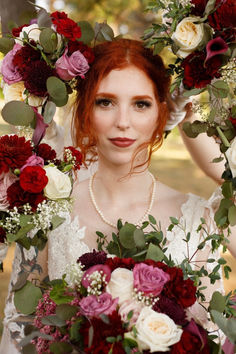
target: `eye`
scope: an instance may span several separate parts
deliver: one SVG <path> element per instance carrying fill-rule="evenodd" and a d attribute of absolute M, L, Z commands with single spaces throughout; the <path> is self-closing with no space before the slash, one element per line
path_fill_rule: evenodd
<path fill-rule="evenodd" d="M 98 106 L 99 106 L 103 108 L 109 107 L 112 103 L 113 102 L 109 99 L 105 98 L 99 98 L 95 100 L 95 105 Z"/>
<path fill-rule="evenodd" d="M 135 102 L 135 106 L 140 110 L 151 107 L 151 105 L 152 105 L 150 101 L 144 100 L 140 100 Z"/>

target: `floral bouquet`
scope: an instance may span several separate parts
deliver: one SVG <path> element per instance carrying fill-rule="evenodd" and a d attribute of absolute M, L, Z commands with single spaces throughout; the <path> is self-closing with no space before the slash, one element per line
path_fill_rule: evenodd
<path fill-rule="evenodd" d="M 28 250 L 33 246 L 37 247 L 41 251 L 44 247 L 47 240 L 47 231 L 54 229 L 62 223 L 65 219 L 59 215 L 64 212 L 69 212 L 71 208 L 71 200 L 70 196 L 72 191 L 73 177 L 73 171 L 79 169 L 82 162 L 82 158 L 81 153 L 72 147 L 68 147 L 64 148 L 64 156 L 62 160 L 56 159 L 56 153 L 49 145 L 42 143 L 36 146 L 33 145 L 31 141 L 17 135 L 5 135 L 0 138 L 0 180 L 1 184 L 0 191 L 0 241 L 2 255 L 3 257 L 7 247 L 6 243 L 11 242 L 16 242 Z"/>
<path fill-rule="evenodd" d="M 69 94 L 73 92 L 79 80 L 83 80 L 94 58 L 93 50 L 90 46 L 93 41 L 113 40 L 114 36 L 112 29 L 105 23 L 96 23 L 94 30 L 87 21 L 74 22 L 63 12 L 48 13 L 41 7 L 36 18 L 29 23 L 13 29 L 11 35 L 0 38 L 0 50 L 5 56 L 1 65 L 2 83 L 5 100 L 7 102 L 2 111 L 3 120 L 17 126 L 30 126 L 34 129 L 33 142 L 37 145 L 44 135 L 46 128 L 53 118 L 57 106 L 61 107 L 67 103 Z"/>
<path fill-rule="evenodd" d="M 220 145 L 221 155 L 212 161 L 217 162 L 226 159 L 225 170 L 222 177 L 226 180 L 222 186 L 223 197 L 218 211 L 214 217 L 219 227 L 226 228 L 229 224 L 236 225 L 236 206 L 234 202 L 236 190 L 236 162 L 235 158 L 236 140 L 236 102 L 235 98 L 236 68 L 236 55 L 235 46 L 236 30 L 235 26 L 236 20 L 236 5 L 234 0 L 206 0 L 202 1 L 196 0 L 155 0 L 150 3 L 147 9 L 156 12 L 159 17 L 159 22 L 154 24 L 150 29 L 146 30 L 144 37 L 148 46 L 154 46 L 154 53 L 159 53 L 164 47 L 168 47 L 174 56 L 176 62 L 169 64 L 169 73 L 175 77 L 171 88 L 172 92 L 177 88 L 184 87 L 185 91 L 182 96 L 188 97 L 204 93 L 200 101 L 193 101 L 192 107 L 194 112 L 200 114 L 200 119 L 193 122 L 184 122 L 183 129 L 189 137 L 195 138 L 201 133 L 206 132 L 208 136 L 213 136 Z"/>
<path fill-rule="evenodd" d="M 235 326 L 235 319 L 226 318 L 235 314 L 229 295 L 224 297 L 217 290 L 213 295 L 208 308 L 205 303 L 201 304 L 199 299 L 203 297 L 200 277 L 206 275 L 207 271 L 203 267 L 195 272 L 191 268 L 190 261 L 184 260 L 181 266 L 176 266 L 172 260 L 165 255 L 166 248 L 159 248 L 165 245 L 165 238 L 155 227 L 155 219 L 150 216 L 150 222 L 145 222 L 142 228 L 136 227 L 132 224 L 126 223 L 122 225 L 120 221 L 118 235 L 113 234 L 113 239 L 105 246 L 106 250 L 115 250 L 115 245 L 119 246 L 120 257 L 112 256 L 103 251 L 95 251 L 81 255 L 76 264 L 68 265 L 67 273 L 63 278 L 44 283 L 39 291 L 44 290 L 35 311 L 34 325 L 27 326 L 25 330 L 27 336 L 21 341 L 21 345 L 29 350 L 35 350 L 39 353 L 119 353 L 209 353 L 218 352 L 221 347 L 220 340 L 218 344 L 213 341 L 220 337 L 216 327 L 211 320 L 223 327 L 221 322 L 223 317 L 225 332 L 230 333 L 229 328 Z M 22 305 L 27 314 L 27 304 L 22 301 L 26 294 L 25 290 L 19 290 L 15 295 L 15 303 L 17 308 L 22 310 Z M 98 248 L 103 248 L 106 243 L 103 233 L 97 232 L 98 238 Z M 155 231 L 142 233 L 147 224 L 153 225 Z M 218 278 L 215 269 L 210 276 L 211 281 Z M 231 332 L 231 341 L 236 341 L 235 334 Z M 141 244 L 144 236 L 146 240 L 145 245 Z M 132 241 L 136 246 L 131 248 Z M 131 253 L 133 257 L 126 257 Z M 133 235 L 125 238 L 124 235 Z M 171 220 L 177 225 L 175 219 Z M 170 228 L 175 225 L 171 223 Z"/>

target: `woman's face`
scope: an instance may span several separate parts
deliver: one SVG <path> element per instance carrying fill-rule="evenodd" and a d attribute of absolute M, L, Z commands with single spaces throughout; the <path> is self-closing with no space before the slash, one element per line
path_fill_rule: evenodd
<path fill-rule="evenodd" d="M 123 69 L 117 70 L 112 70 L 101 82 L 98 88 L 95 99 L 92 121 L 97 137 L 97 146 L 99 159 L 103 159 L 112 164 L 130 164 L 134 153 L 141 144 L 149 141 L 157 125 L 158 109 L 158 104 L 156 99 L 152 82 L 145 73 L 134 66 L 130 66 Z M 146 159 L 146 154 L 142 157 Z"/>

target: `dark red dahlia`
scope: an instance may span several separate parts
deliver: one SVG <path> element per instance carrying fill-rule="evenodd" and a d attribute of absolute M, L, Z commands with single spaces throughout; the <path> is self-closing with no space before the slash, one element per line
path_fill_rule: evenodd
<path fill-rule="evenodd" d="M 37 61 L 39 60 L 41 55 L 40 52 L 32 48 L 30 45 L 26 44 L 27 45 L 22 46 L 20 50 L 17 51 L 13 59 L 13 63 L 21 74 L 23 76 L 26 68 L 30 66 L 32 62 Z"/>
<path fill-rule="evenodd" d="M 81 165 L 82 165 L 82 156 L 81 152 L 74 148 L 75 147 L 70 146 L 69 147 L 65 147 L 64 150 L 64 151 L 66 150 L 70 150 L 71 153 L 74 159 L 74 168 L 75 170 L 79 170 Z M 67 156 L 65 151 L 64 154 L 64 159 L 67 163 Z"/>
<path fill-rule="evenodd" d="M 58 33 L 63 35 L 67 38 L 72 41 L 75 41 L 81 37 L 81 30 L 79 26 L 63 12 L 62 13 L 58 12 L 55 12 L 51 14 L 52 21 L 55 26 Z"/>
<path fill-rule="evenodd" d="M 220 76 L 219 70 L 222 64 L 220 56 L 215 56 L 208 60 L 204 67 L 204 63 L 207 55 L 203 52 L 194 52 L 189 55 L 183 60 L 182 65 L 184 69 L 184 77 L 183 82 L 184 86 L 188 89 L 197 88 L 203 88 L 210 83 L 213 78 L 219 78 Z"/>
<path fill-rule="evenodd" d="M 47 92 L 46 82 L 49 77 L 51 76 L 55 76 L 56 75 L 55 70 L 48 66 L 46 62 L 41 60 L 36 60 L 38 61 L 31 62 L 30 65 L 24 68 L 23 78 L 25 87 L 31 93 L 37 96 L 45 96 Z"/>
<path fill-rule="evenodd" d="M 94 56 L 93 50 L 89 47 L 81 42 L 77 41 L 69 41 L 68 44 L 68 54 L 69 56 L 76 51 L 78 51 L 79 50 L 84 56 L 87 60 L 90 65 L 94 60 L 95 57 Z"/>
<path fill-rule="evenodd" d="M 23 190 L 32 193 L 39 193 L 43 191 L 48 182 L 48 177 L 46 176 L 46 172 L 42 167 L 38 166 L 28 166 L 23 169 L 23 170 L 20 175 L 20 185 Z"/>
<path fill-rule="evenodd" d="M 0 243 L 4 243 L 6 239 L 6 232 L 4 228 L 2 227 L 0 227 Z"/>
<path fill-rule="evenodd" d="M 32 147 L 30 141 L 26 141 L 25 137 L 19 137 L 15 135 L 10 136 L 6 135 L 1 137 L 0 138 L 0 174 L 3 172 L 8 172 L 10 168 L 13 170 L 17 168 L 21 168 L 25 163 L 28 158 L 32 155 Z"/>
<path fill-rule="evenodd" d="M 83 270 L 86 270 L 95 265 L 100 264 L 105 264 L 107 259 L 107 256 L 105 252 L 101 251 L 101 252 L 94 250 L 92 251 L 94 252 L 85 253 L 76 261 L 79 262 L 84 266 Z"/>
<path fill-rule="evenodd" d="M 182 326 L 186 324 L 187 323 L 186 318 L 185 312 L 182 306 L 176 303 L 175 301 L 171 300 L 165 296 L 161 295 L 158 301 L 154 304 L 153 309 L 154 311 L 166 314 L 167 315 L 177 324 Z"/>
<path fill-rule="evenodd" d="M 56 154 L 55 150 L 51 148 L 52 147 L 45 143 L 42 143 L 37 146 L 36 152 L 37 156 L 39 156 L 44 159 L 45 164 L 46 163 L 52 161 L 56 158 Z"/>
<path fill-rule="evenodd" d="M 107 259 L 105 264 L 108 265 L 111 271 L 111 272 L 117 268 L 125 268 L 130 270 L 133 269 L 136 263 L 132 258 L 124 258 L 122 259 L 118 257 L 113 257 L 115 258 L 109 258 Z"/>
<path fill-rule="evenodd" d="M 179 342 L 172 346 L 170 353 L 173 354 L 186 354 L 193 353 L 206 354 L 210 354 L 210 349 L 208 345 L 206 343 L 202 349 L 202 343 L 200 339 L 200 338 L 185 330 L 184 330 L 182 334 L 181 338 Z"/>
<path fill-rule="evenodd" d="M 7 190 L 7 199 L 11 208 L 15 207 L 19 208 L 26 204 L 28 202 L 34 212 L 37 208 L 38 204 L 45 200 L 43 193 L 30 193 L 22 189 L 19 181 L 17 181 L 11 185 Z"/>
<path fill-rule="evenodd" d="M 194 5 L 191 9 L 191 14 L 195 15 L 196 16 L 200 16 L 200 18 L 203 14 L 205 10 L 206 5 L 208 1 L 209 0 L 191 0 L 191 3 Z"/>
<path fill-rule="evenodd" d="M 12 35 L 15 37 L 19 37 L 20 33 L 24 27 L 28 27 L 29 25 L 30 24 L 25 24 L 23 25 L 22 25 L 18 27 L 13 28 L 12 31 Z"/>
<path fill-rule="evenodd" d="M 222 30 L 226 28 L 234 28 L 236 23 L 236 4 L 235 0 L 216 0 L 215 7 L 216 10 L 211 14 L 208 17 L 209 22 L 212 27 L 216 30 Z"/>

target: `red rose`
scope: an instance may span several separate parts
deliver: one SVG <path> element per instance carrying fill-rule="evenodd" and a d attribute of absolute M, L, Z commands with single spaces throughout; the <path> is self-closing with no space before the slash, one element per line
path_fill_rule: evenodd
<path fill-rule="evenodd" d="M 216 78 L 220 77 L 219 70 L 222 64 L 220 56 L 215 56 L 208 60 L 204 67 L 204 63 L 207 55 L 203 52 L 194 52 L 189 55 L 183 60 L 182 65 L 184 69 L 184 77 L 183 82 L 184 86 L 188 89 L 195 88 L 203 88 L 210 83 L 212 79 L 216 77 Z"/>
<path fill-rule="evenodd" d="M 66 152 L 66 150 L 70 150 L 71 153 L 73 158 L 74 169 L 76 170 L 80 169 L 80 167 L 82 164 L 82 156 L 81 152 L 74 148 L 75 147 L 70 146 L 69 147 L 65 147 L 64 150 L 64 159 L 67 163 L 68 160 Z"/>
<path fill-rule="evenodd" d="M 68 44 L 68 54 L 69 56 L 74 52 L 78 50 L 82 53 L 87 60 L 89 65 L 90 64 L 94 61 L 94 55 L 93 50 L 89 47 L 81 42 L 77 41 L 69 41 Z"/>
<path fill-rule="evenodd" d="M 5 135 L 0 138 L 0 174 L 3 172 L 8 172 L 10 168 L 13 170 L 17 168 L 21 168 L 25 163 L 28 158 L 32 155 L 32 147 L 30 141 L 26 141 L 24 137 L 19 137 L 16 135 L 9 136 Z"/>
<path fill-rule="evenodd" d="M 208 1 L 209 0 L 191 0 L 191 3 L 194 5 L 191 9 L 191 14 L 195 15 L 196 16 L 202 16 L 205 10 L 206 5 Z"/>
<path fill-rule="evenodd" d="M 181 338 L 179 342 L 172 346 L 170 353 L 173 354 L 186 354 L 193 353 L 210 354 L 210 349 L 207 343 L 201 351 L 202 344 L 201 339 L 197 337 L 189 332 L 185 330 L 184 330 L 182 334 Z"/>
<path fill-rule="evenodd" d="M 75 41 L 81 37 L 81 30 L 77 23 L 72 20 L 63 12 L 62 13 L 58 12 L 55 12 L 51 14 L 52 21 L 55 26 L 58 33 L 64 35 L 64 36 L 72 41 Z"/>
<path fill-rule="evenodd" d="M 223 0 L 225 1 L 220 0 L 216 0 L 215 7 L 216 10 L 211 14 L 208 17 L 209 22 L 212 27 L 216 30 L 222 30 L 226 28 L 234 28 L 236 23 L 236 4 L 235 0 Z"/>
<path fill-rule="evenodd" d="M 0 227 L 0 243 L 4 243 L 6 239 L 6 232 L 4 228 L 2 227 Z"/>
<path fill-rule="evenodd" d="M 40 193 L 48 183 L 48 178 L 45 171 L 42 167 L 38 166 L 28 166 L 23 169 L 23 170 L 20 175 L 20 185 L 22 189 L 28 192 L 33 193 Z"/>
<path fill-rule="evenodd" d="M 15 37 L 19 37 L 20 33 L 24 27 L 28 27 L 30 25 L 28 24 L 24 24 L 24 25 L 17 27 L 13 28 L 12 31 L 12 35 Z"/>
<path fill-rule="evenodd" d="M 22 189 L 19 181 L 17 181 L 11 185 L 7 190 L 7 199 L 9 203 L 11 209 L 15 207 L 15 206 L 18 208 L 28 203 L 29 203 L 32 208 L 33 212 L 34 211 L 36 210 L 39 203 L 43 203 L 41 202 L 46 199 L 43 194 L 44 193 L 37 193 L 39 194 L 34 193 L 30 193 Z"/>
<path fill-rule="evenodd" d="M 56 154 L 55 150 L 51 148 L 48 144 L 44 143 L 37 145 L 37 152 L 36 150 L 37 155 L 44 159 L 44 162 L 51 161 L 52 161 L 56 158 Z"/>

